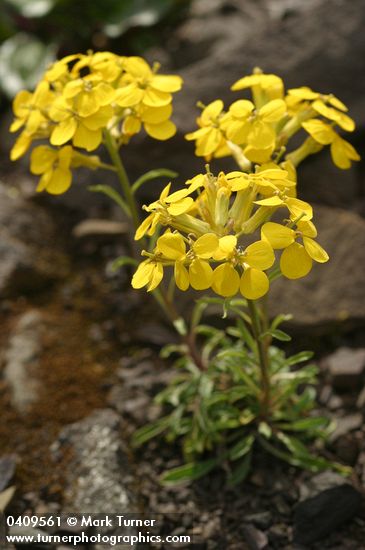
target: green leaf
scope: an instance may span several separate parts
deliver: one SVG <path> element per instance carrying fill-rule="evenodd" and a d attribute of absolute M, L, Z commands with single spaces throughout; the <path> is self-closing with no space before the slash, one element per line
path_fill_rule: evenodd
<path fill-rule="evenodd" d="M 271 427 L 265 422 L 263 421 L 259 423 L 258 430 L 259 434 L 263 435 L 266 439 L 270 439 L 272 435 L 272 431 Z"/>
<path fill-rule="evenodd" d="M 275 317 L 271 324 L 271 325 L 270 329 L 273 330 L 277 328 L 281 323 L 291 320 L 293 317 L 293 315 L 289 314 L 279 314 L 279 315 Z"/>
<path fill-rule="evenodd" d="M 132 447 L 138 447 L 153 438 L 161 434 L 166 430 L 168 426 L 169 418 L 165 417 L 160 419 L 141 428 L 134 433 L 132 437 Z"/>
<path fill-rule="evenodd" d="M 299 363 L 304 362 L 309 360 L 313 357 L 314 353 L 310 351 L 303 351 L 286 359 L 283 364 L 283 366 L 288 367 L 296 365 Z"/>
<path fill-rule="evenodd" d="M 88 190 L 92 192 L 98 192 L 104 194 L 110 198 L 126 213 L 128 217 L 131 217 L 131 213 L 127 204 L 119 193 L 111 186 L 102 184 L 88 186 Z"/>
<path fill-rule="evenodd" d="M 185 336 L 187 333 L 187 328 L 185 322 L 185 320 L 181 317 L 179 317 L 173 321 L 173 324 L 177 332 L 180 336 Z"/>
<path fill-rule="evenodd" d="M 135 259 L 127 256 L 120 256 L 112 261 L 110 264 L 110 268 L 112 272 L 115 272 L 126 265 L 130 265 L 137 266 L 139 262 Z"/>
<path fill-rule="evenodd" d="M 286 423 L 281 423 L 279 426 L 281 429 L 291 431 L 310 431 L 328 427 L 329 419 L 322 417 L 312 417 L 310 418 L 306 418 Z"/>
<path fill-rule="evenodd" d="M 131 188 L 134 194 L 142 185 L 148 181 L 159 178 L 164 177 L 172 178 L 176 178 L 178 174 L 175 172 L 168 169 L 161 169 L 157 169 L 151 170 L 144 174 L 135 181 Z"/>
<path fill-rule="evenodd" d="M 205 461 L 199 462 L 192 462 L 176 468 L 170 470 L 164 473 L 160 478 L 161 483 L 164 485 L 172 486 L 191 481 L 196 480 L 204 476 L 214 469 L 218 464 L 218 459 L 210 459 Z"/>
<path fill-rule="evenodd" d="M 229 459 L 234 461 L 242 457 L 248 453 L 251 449 L 254 442 L 254 436 L 251 434 L 243 438 L 230 449 L 228 454 L 229 458 Z"/>
<path fill-rule="evenodd" d="M 228 485 L 232 487 L 243 481 L 247 476 L 250 470 L 252 454 L 248 452 L 236 467 L 232 471 L 227 480 Z"/>
<path fill-rule="evenodd" d="M 289 341 L 291 340 L 291 336 L 279 329 L 271 329 L 267 331 L 260 335 L 260 339 L 262 340 L 267 336 L 271 336 L 276 339 L 282 341 Z"/>

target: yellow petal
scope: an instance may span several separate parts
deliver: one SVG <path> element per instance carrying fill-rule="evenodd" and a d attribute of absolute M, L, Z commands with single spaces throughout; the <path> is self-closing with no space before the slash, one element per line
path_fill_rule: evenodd
<path fill-rule="evenodd" d="M 100 82 L 94 89 L 94 95 L 96 99 L 98 106 L 103 106 L 108 105 L 114 100 L 116 92 L 114 88 L 108 84 L 103 82 Z"/>
<path fill-rule="evenodd" d="M 339 114 L 337 110 L 331 107 L 329 107 L 320 99 L 316 99 L 312 104 L 312 108 L 320 114 L 326 118 L 327 118 L 332 121 L 334 121 L 338 120 L 339 116 Z"/>
<path fill-rule="evenodd" d="M 343 113 L 340 113 L 338 120 L 336 121 L 339 126 L 346 131 L 351 132 L 355 131 L 355 123 L 353 119 Z"/>
<path fill-rule="evenodd" d="M 226 262 L 215 269 L 213 273 L 212 287 L 215 292 L 220 295 L 225 297 L 234 296 L 238 292 L 240 285 L 240 278 L 238 273 L 232 265 Z"/>
<path fill-rule="evenodd" d="M 115 101 L 119 106 L 124 107 L 130 107 L 136 105 L 141 102 L 145 94 L 144 90 L 138 88 L 136 84 L 132 83 L 120 89 L 116 92 Z"/>
<path fill-rule="evenodd" d="M 330 259 L 327 253 L 317 242 L 312 239 L 308 237 L 303 237 L 303 243 L 306 251 L 313 260 L 320 263 L 325 263 Z"/>
<path fill-rule="evenodd" d="M 149 260 L 144 260 L 138 267 L 132 278 L 132 287 L 136 289 L 142 288 L 144 286 L 148 284 L 151 278 L 153 270 L 153 263 Z"/>
<path fill-rule="evenodd" d="M 165 121 L 171 116 L 172 112 L 172 106 L 173 105 L 169 104 L 164 106 L 152 108 L 153 107 L 145 107 L 141 115 L 143 122 L 153 124 L 157 124 Z"/>
<path fill-rule="evenodd" d="M 244 262 L 248 264 L 251 267 L 261 270 L 265 270 L 270 268 L 273 264 L 275 260 L 275 256 L 272 248 L 270 244 L 266 241 L 260 240 L 250 245 L 246 248 L 245 253 Z"/>
<path fill-rule="evenodd" d="M 83 117 L 87 117 L 92 115 L 99 110 L 99 105 L 92 90 L 89 92 L 84 92 L 79 95 L 75 100 L 74 107 L 76 111 L 79 115 Z"/>
<path fill-rule="evenodd" d="M 258 120 L 253 123 L 250 131 L 247 138 L 249 145 L 256 149 L 265 149 L 274 145 L 276 138 L 276 134 L 274 130 L 271 125 L 267 123 L 260 120 Z"/>
<path fill-rule="evenodd" d="M 142 101 L 144 105 L 152 107 L 158 107 L 166 105 L 172 102 L 172 98 L 171 94 L 153 89 L 152 88 L 146 90 Z"/>
<path fill-rule="evenodd" d="M 169 120 L 165 120 L 165 121 L 157 124 L 153 124 L 145 123 L 144 126 L 147 133 L 149 135 L 155 139 L 163 141 L 168 139 L 175 135 L 176 131 L 176 127 L 174 123 Z"/>
<path fill-rule="evenodd" d="M 63 145 L 68 141 L 73 138 L 77 128 L 77 123 L 75 118 L 71 117 L 65 120 L 58 123 L 52 132 L 50 139 L 50 143 L 53 145 Z"/>
<path fill-rule="evenodd" d="M 155 75 L 151 81 L 151 87 L 157 90 L 164 92 L 169 92 L 171 93 L 179 91 L 181 89 L 183 81 L 182 78 L 176 75 Z"/>
<path fill-rule="evenodd" d="M 337 97 L 333 96 L 330 96 L 328 100 L 329 103 L 335 108 L 345 112 L 349 110 L 348 109 L 344 103 L 340 101 Z"/>
<path fill-rule="evenodd" d="M 279 206 L 283 204 L 283 200 L 277 195 L 274 195 L 274 196 L 264 199 L 256 201 L 255 200 L 255 204 L 259 204 L 258 205 L 271 207 L 275 206 Z"/>
<path fill-rule="evenodd" d="M 260 147 L 261 148 L 256 148 L 251 145 L 246 146 L 243 152 L 247 159 L 254 163 L 262 164 L 268 162 L 270 159 L 275 147 L 275 143 L 274 143 L 268 147 L 264 148 Z"/>
<path fill-rule="evenodd" d="M 124 120 L 123 122 L 122 129 L 123 134 L 130 136 L 132 136 L 138 133 L 141 129 L 141 121 L 137 118 L 133 116 L 127 116 Z"/>
<path fill-rule="evenodd" d="M 263 106 L 259 111 L 259 116 L 263 118 L 267 122 L 276 122 L 284 116 L 286 112 L 286 103 L 281 99 L 275 99 L 270 101 Z"/>
<path fill-rule="evenodd" d="M 219 245 L 219 240 L 216 234 L 212 233 L 208 233 L 203 235 L 197 239 L 193 245 L 193 249 L 195 254 L 199 257 L 204 259 L 208 259 L 212 257 Z"/>
<path fill-rule="evenodd" d="M 205 133 L 203 137 L 199 139 L 198 143 L 199 149 L 199 155 L 208 156 L 212 154 L 217 149 L 220 144 L 222 135 L 219 129 L 215 128 L 209 128 L 209 131 Z"/>
<path fill-rule="evenodd" d="M 254 268 L 247 268 L 241 278 L 240 283 L 240 291 L 242 295 L 246 298 L 251 300 L 255 300 L 260 298 L 266 294 L 269 289 L 269 280 L 266 274 L 262 271 L 258 270 Z"/>
<path fill-rule="evenodd" d="M 261 235 L 262 239 L 269 242 L 273 249 L 281 249 L 287 247 L 294 242 L 295 238 L 295 232 L 290 228 L 277 223 L 272 222 L 268 222 L 263 225 L 261 229 Z"/>
<path fill-rule="evenodd" d="M 219 249 L 228 254 L 232 253 L 235 248 L 237 244 L 237 237 L 233 235 L 228 235 L 221 237 L 219 240 Z"/>
<path fill-rule="evenodd" d="M 213 275 L 213 271 L 211 267 L 208 262 L 199 259 L 195 259 L 189 266 L 189 280 L 192 287 L 196 290 L 204 290 L 211 287 Z"/>
<path fill-rule="evenodd" d="M 354 147 L 350 143 L 343 139 L 338 136 L 336 136 L 331 145 L 331 153 L 332 159 L 335 165 L 341 169 L 349 169 L 351 166 L 351 160 L 357 161 L 361 159 Z"/>
<path fill-rule="evenodd" d="M 185 255 L 186 251 L 186 247 L 183 238 L 180 234 L 174 233 L 166 233 L 157 239 L 157 251 L 167 258 L 169 259 L 176 260 L 181 259 Z"/>
<path fill-rule="evenodd" d="M 229 111 L 234 117 L 239 118 L 245 118 L 249 116 L 250 114 L 254 109 L 254 105 L 251 101 L 247 100 L 239 100 L 237 101 L 236 101 L 230 106 Z"/>
<path fill-rule="evenodd" d="M 146 219 L 144 220 L 143 221 L 137 229 L 135 235 L 135 240 L 140 240 L 147 232 L 151 226 L 151 225 L 153 218 L 157 215 L 154 213 L 148 215 Z"/>
<path fill-rule="evenodd" d="M 313 215 L 313 210 L 311 206 L 306 202 L 296 198 L 290 197 L 286 199 L 286 204 L 290 212 L 292 220 L 296 220 L 300 217 L 304 220 L 308 220 L 312 219 Z"/>
<path fill-rule="evenodd" d="M 212 102 L 206 107 L 204 109 L 201 114 L 201 120 L 203 124 L 210 124 L 211 121 L 215 119 L 219 116 L 223 109 L 224 105 L 222 100 L 219 99 Z"/>
<path fill-rule="evenodd" d="M 310 271 L 312 267 L 312 260 L 303 246 L 296 241 L 283 251 L 280 260 L 280 268 L 283 275 L 289 279 L 297 279 L 306 276 Z"/>
<path fill-rule="evenodd" d="M 74 134 L 73 141 L 73 145 L 76 147 L 80 147 L 85 149 L 89 151 L 95 150 L 100 144 L 102 140 L 102 134 L 101 130 L 96 130 L 94 131 L 89 129 L 81 123 Z"/>
<path fill-rule="evenodd" d="M 71 185 L 72 179 L 72 174 L 70 170 L 59 167 L 53 171 L 46 188 L 46 191 L 51 194 L 58 195 L 63 193 L 67 191 Z"/>
<path fill-rule="evenodd" d="M 314 92 L 308 87 L 299 87 L 301 88 L 290 89 L 288 90 L 288 94 L 303 100 L 309 100 L 309 101 L 317 99 L 319 97 L 319 93 L 315 92 Z"/>
<path fill-rule="evenodd" d="M 16 160 L 26 153 L 26 152 L 29 148 L 32 141 L 32 136 L 26 133 L 27 132 L 22 132 L 18 138 L 17 139 L 10 153 L 10 157 L 12 161 Z"/>
<path fill-rule="evenodd" d="M 42 145 L 33 149 L 31 156 L 30 169 L 33 174 L 39 175 L 51 169 L 57 157 L 57 151 L 56 151 L 49 147 L 44 145 Z"/>
<path fill-rule="evenodd" d="M 91 130 L 97 130 L 106 126 L 109 121 L 113 115 L 113 108 L 109 105 L 100 108 L 97 112 L 90 116 L 82 119 L 82 124 Z"/>
<path fill-rule="evenodd" d="M 167 211 L 173 216 L 177 216 L 186 212 L 191 208 L 194 203 L 194 201 L 191 197 L 187 197 L 177 202 L 172 203 L 168 206 Z"/>
<path fill-rule="evenodd" d="M 150 292 L 154 290 L 160 283 L 163 277 L 163 268 L 162 264 L 158 263 L 155 263 L 153 269 L 150 282 L 148 286 L 147 291 Z"/>
<path fill-rule="evenodd" d="M 314 140 L 323 145 L 326 145 L 331 143 L 336 135 L 332 127 L 320 120 L 316 119 L 311 119 L 302 123 L 302 127 L 312 136 Z"/>
<path fill-rule="evenodd" d="M 314 238 L 317 236 L 317 230 L 315 226 L 312 221 L 308 220 L 299 220 L 297 224 L 297 228 L 303 235 L 307 237 Z"/>
<path fill-rule="evenodd" d="M 146 61 L 142 58 L 137 56 L 131 56 L 126 58 L 124 62 L 125 66 L 125 70 L 129 73 L 136 78 L 143 77 L 147 78 L 151 76 L 152 72 L 150 67 Z"/>
<path fill-rule="evenodd" d="M 175 261 L 174 271 L 174 275 L 175 281 L 177 286 L 180 290 L 185 291 L 188 289 L 189 285 L 189 274 L 187 270 L 182 262 L 177 261 L 176 263 Z"/>

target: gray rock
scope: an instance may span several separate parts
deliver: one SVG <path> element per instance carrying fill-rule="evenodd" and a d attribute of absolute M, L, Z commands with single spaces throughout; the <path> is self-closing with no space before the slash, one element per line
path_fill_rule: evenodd
<path fill-rule="evenodd" d="M 249 523 L 251 523 L 261 529 L 266 529 L 271 525 L 272 521 L 272 516 L 271 512 L 267 511 L 262 511 L 264 512 L 259 512 L 247 515 L 246 515 L 244 519 Z"/>
<path fill-rule="evenodd" d="M 360 428 L 363 424 L 363 419 L 362 414 L 358 413 L 353 414 L 344 416 L 345 417 L 337 418 L 335 420 L 335 430 L 330 434 L 329 441 L 333 443 L 340 437 Z"/>
<path fill-rule="evenodd" d="M 349 482 L 341 475 L 329 470 L 330 471 L 325 471 L 313 476 L 300 485 L 300 501 L 306 500 L 314 497 L 322 492 L 335 487 L 341 486 L 345 483 Z"/>
<path fill-rule="evenodd" d="M 63 429 L 57 442 L 53 445 L 52 449 L 55 459 L 62 457 L 63 451 L 71 452 L 71 460 L 65 472 L 66 487 L 64 497 L 64 505 L 66 510 L 71 510 L 76 513 L 101 514 L 124 514 L 138 512 L 137 502 L 135 496 L 127 486 L 133 484 L 128 456 L 121 438 L 119 416 L 110 409 L 102 409 L 96 411 L 85 419 L 70 425 Z M 103 529 L 103 534 L 112 532 Z M 122 532 L 128 534 L 127 527 Z"/>
<path fill-rule="evenodd" d="M 17 460 L 15 455 L 5 455 L 0 457 L 0 492 L 4 490 L 13 478 L 15 471 Z"/>
<path fill-rule="evenodd" d="M 319 492 L 314 496 L 300 502 L 295 509 L 294 518 L 294 543 L 301 544 L 310 544 L 322 539 L 342 525 L 348 522 L 356 515 L 360 508 L 362 498 L 360 493 L 344 480 L 341 485 L 336 485 Z"/>
<path fill-rule="evenodd" d="M 361 409 L 365 408 L 365 385 L 364 387 L 361 391 L 357 399 L 357 400 L 356 404 L 357 408 Z"/>
<path fill-rule="evenodd" d="M 282 278 L 273 283 L 270 298 L 271 314 L 276 315 L 283 312 L 292 312 L 294 316 L 293 323 L 303 326 L 323 325 L 327 326 L 340 321 L 347 321 L 365 319 L 365 288 L 361 266 L 365 265 L 365 220 L 356 214 L 339 209 L 314 205 L 314 222 L 318 229 L 318 241 L 328 252 L 330 259 L 326 264 L 315 264 L 310 274 L 305 278 L 292 281 Z"/>
<path fill-rule="evenodd" d="M 244 540 L 250 550 L 264 550 L 268 545 L 268 538 L 266 534 L 252 525 L 244 525 L 242 529 L 244 534 L 245 540 Z"/>
<path fill-rule="evenodd" d="M 34 292 L 42 288 L 46 284 L 64 277 L 67 273 L 68 267 L 65 255 L 55 247 L 57 233 L 53 220 L 41 207 L 22 199 L 15 193 L 13 188 L 7 189 L 0 183 L 0 297 L 9 296 Z"/>
<path fill-rule="evenodd" d="M 18 412 L 22 414 L 26 413 L 37 400 L 41 386 L 41 381 L 38 372 L 39 359 L 42 349 L 42 337 L 45 321 L 41 313 L 36 310 L 30 310 L 21 316 L 10 337 L 9 343 L 4 355 L 5 368 L 4 369 L 4 378 L 10 388 L 12 405 L 16 408 Z"/>
<path fill-rule="evenodd" d="M 111 220 L 103 219 L 87 219 L 89 220 L 84 220 L 76 225 L 73 229 L 73 235 L 78 238 L 99 237 L 109 238 L 114 237 L 120 237 L 128 232 L 128 224 L 126 223 Z"/>
<path fill-rule="evenodd" d="M 328 371 L 331 377 L 333 386 L 338 389 L 345 390 L 358 389 L 365 374 L 365 349 L 353 349 L 345 347 L 342 347 L 325 359 L 322 364 Z"/>

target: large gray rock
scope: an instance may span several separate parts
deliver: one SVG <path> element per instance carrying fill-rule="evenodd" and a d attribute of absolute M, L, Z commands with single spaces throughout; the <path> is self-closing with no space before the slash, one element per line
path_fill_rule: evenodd
<path fill-rule="evenodd" d="M 42 208 L 17 196 L 14 188 L 7 188 L 0 183 L 0 296 L 4 297 L 35 292 L 51 282 L 63 277 L 67 274 L 67 259 L 57 247 L 58 238 L 54 222 L 49 214 Z"/>
<path fill-rule="evenodd" d="M 355 321 L 365 319 L 365 287 L 363 283 L 363 267 L 365 263 L 365 221 L 356 214 L 338 209 L 314 205 L 314 221 L 318 229 L 318 242 L 328 251 L 330 258 L 329 262 L 325 264 L 315 264 L 310 274 L 305 278 L 292 281 L 282 278 L 273 283 L 270 297 L 271 313 L 276 314 L 284 312 L 294 314 L 294 322 L 302 325 L 325 324 L 348 320 Z"/>

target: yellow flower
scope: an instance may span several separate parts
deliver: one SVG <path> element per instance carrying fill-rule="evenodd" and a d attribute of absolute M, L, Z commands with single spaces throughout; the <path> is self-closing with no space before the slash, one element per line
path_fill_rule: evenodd
<path fill-rule="evenodd" d="M 221 127 L 221 124 L 224 118 L 223 109 L 224 106 L 221 100 L 214 101 L 204 108 L 201 114 L 197 119 L 199 129 L 194 132 L 186 134 L 185 137 L 188 141 L 196 140 L 196 147 L 195 154 L 198 156 L 203 156 L 209 160 L 213 155 L 219 157 L 231 154 L 230 151 L 226 145 L 226 141 L 224 133 Z"/>
<path fill-rule="evenodd" d="M 72 173 L 70 169 L 72 158 L 72 147 L 66 146 L 59 149 L 53 149 L 47 146 L 38 146 L 32 151 L 30 169 L 32 173 L 41 176 L 37 189 L 38 192 L 45 190 L 51 194 L 61 194 L 68 190 L 71 184 L 72 178 Z"/>
<path fill-rule="evenodd" d="M 331 150 L 331 156 L 333 161 L 336 166 L 342 169 L 347 169 L 351 167 L 352 161 L 359 161 L 360 157 L 355 148 L 348 142 L 339 136 L 335 131 L 333 127 L 318 119 L 311 119 L 302 123 L 303 128 L 307 131 L 314 140 L 322 145 L 331 145 L 330 152 Z"/>
<path fill-rule="evenodd" d="M 161 107 L 154 107 L 138 106 L 137 108 L 131 109 L 131 113 L 124 119 L 122 127 L 122 133 L 128 136 L 131 136 L 139 132 L 143 124 L 145 130 L 148 135 L 156 139 L 164 141 L 172 137 L 176 132 L 176 125 L 171 121 L 169 119 L 172 113 L 172 105 L 169 104 Z"/>
<path fill-rule="evenodd" d="M 311 206 L 306 202 L 294 197 L 291 197 L 284 193 L 277 193 L 270 197 L 255 201 L 255 204 L 269 208 L 275 207 L 279 207 L 284 206 L 288 208 L 290 215 L 292 221 L 296 220 L 300 218 L 304 220 L 310 220 L 313 216 L 313 211 Z"/>
<path fill-rule="evenodd" d="M 158 200 L 152 203 L 147 208 L 145 205 L 144 209 L 151 214 L 145 219 L 137 230 L 135 235 L 135 239 L 138 240 L 147 234 L 152 237 L 158 224 L 164 217 L 167 219 L 171 216 L 177 216 L 186 212 L 190 209 L 194 202 L 192 198 L 188 197 L 189 193 L 189 189 L 183 189 L 169 195 L 171 185 L 171 181 L 162 191 Z"/>
<path fill-rule="evenodd" d="M 147 291 L 149 292 L 154 290 L 160 283 L 163 278 L 163 267 L 161 263 L 153 261 L 149 259 L 142 262 L 138 267 L 132 278 L 132 288 L 139 289 L 147 285 Z"/>
<path fill-rule="evenodd" d="M 239 100 L 232 104 L 229 110 L 228 116 L 224 120 L 223 126 L 226 130 L 227 138 L 235 143 L 239 145 L 246 144 L 252 149 L 259 150 L 271 149 L 271 153 L 274 149 L 276 140 L 276 133 L 274 124 L 284 117 L 286 113 L 286 103 L 281 99 L 273 99 L 256 111 L 252 102 L 245 100 Z"/>
<path fill-rule="evenodd" d="M 280 259 L 280 268 L 283 275 L 290 279 L 296 279 L 306 276 L 312 268 L 313 260 L 320 263 L 326 263 L 329 258 L 326 252 L 314 239 L 317 235 L 316 229 L 313 223 L 307 220 L 300 220 L 297 224 L 297 230 L 273 222 L 269 222 L 263 225 L 261 229 L 262 238 L 271 244 L 274 249 L 284 249 Z M 295 242 L 300 236 L 303 241 L 303 245 Z"/>
<path fill-rule="evenodd" d="M 160 107 L 171 103 L 172 99 L 172 93 L 179 91 L 182 86 L 182 81 L 181 77 L 174 75 L 159 75 L 154 72 L 145 60 L 139 57 L 130 57 L 125 59 L 124 64 L 125 73 L 122 77 L 121 82 L 122 87 L 117 92 L 115 100 L 118 105 L 122 107 L 131 107 L 141 103 L 146 106 L 151 107 Z"/>
<path fill-rule="evenodd" d="M 63 90 L 63 97 L 67 100 L 72 100 L 72 110 L 81 117 L 89 117 L 97 112 L 100 108 L 111 104 L 115 96 L 115 90 L 110 84 L 103 82 L 99 76 L 91 74 L 83 78 L 78 78 L 67 83 Z"/>
<path fill-rule="evenodd" d="M 236 91 L 251 88 L 255 100 L 261 102 L 261 101 L 265 102 L 272 99 L 282 99 L 284 94 L 284 87 L 282 79 L 276 75 L 272 74 L 264 74 L 259 68 L 254 69 L 254 74 L 241 78 L 232 85 L 231 90 Z"/>
<path fill-rule="evenodd" d="M 102 130 L 111 118 L 113 113 L 112 107 L 109 104 L 99 108 L 96 112 L 89 116 L 82 117 L 73 110 L 72 100 L 67 100 L 60 96 L 52 105 L 50 111 L 50 118 L 56 123 L 52 131 L 50 139 L 50 143 L 57 146 L 62 145 L 71 140 L 74 146 L 83 148 L 89 151 L 95 150 L 100 144 L 102 140 Z"/>

